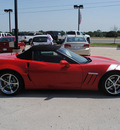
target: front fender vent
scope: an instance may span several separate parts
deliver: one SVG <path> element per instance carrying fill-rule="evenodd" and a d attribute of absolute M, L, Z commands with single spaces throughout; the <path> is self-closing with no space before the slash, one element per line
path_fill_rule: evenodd
<path fill-rule="evenodd" d="M 95 73 L 89 72 L 86 76 L 83 82 L 83 84 L 87 84 L 90 85 L 94 84 L 95 80 L 97 79 L 98 73 Z"/>

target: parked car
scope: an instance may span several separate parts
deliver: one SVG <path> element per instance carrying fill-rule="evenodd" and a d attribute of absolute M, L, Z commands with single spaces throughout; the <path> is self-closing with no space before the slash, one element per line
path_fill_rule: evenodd
<path fill-rule="evenodd" d="M 4 33 L 0 33 L 0 38 L 5 36 Z"/>
<path fill-rule="evenodd" d="M 27 43 L 30 44 L 32 43 L 32 38 L 36 35 L 40 35 L 42 33 L 30 32 L 19 32 L 18 35 L 18 40 L 25 43 L 26 45 Z"/>
<path fill-rule="evenodd" d="M 63 47 L 67 48 L 76 53 L 80 55 L 90 55 L 90 49 L 89 44 L 85 38 L 84 36 L 78 35 L 67 35 L 65 39 L 65 41 L 62 46 Z"/>
<path fill-rule="evenodd" d="M 95 56 L 83 57 L 65 48 L 61 48 L 58 46 L 52 45 L 54 46 L 48 45 L 35 45 L 37 46 L 33 46 L 27 50 L 22 53 L 18 54 L 19 53 L 7 53 L 9 54 L 4 53 L 0 54 L 0 89 L 2 93 L 9 95 L 17 94 L 19 92 L 23 89 L 69 89 L 90 90 L 101 90 L 107 94 L 113 95 L 117 95 L 120 94 L 120 62 L 118 62 L 112 59 L 104 57 Z"/>
<path fill-rule="evenodd" d="M 32 40 L 31 45 L 49 45 L 47 44 L 53 45 L 53 37 L 52 39 L 51 35 L 38 35 L 34 36 Z"/>
<path fill-rule="evenodd" d="M 62 35 L 60 31 L 47 31 L 46 34 L 50 34 L 52 37 L 55 43 L 60 44 L 62 44 L 64 42 L 65 36 L 66 35 Z"/>
<path fill-rule="evenodd" d="M 90 35 L 86 34 L 82 32 L 76 31 L 70 31 L 66 32 L 66 35 L 81 35 L 85 36 L 85 37 L 89 44 L 90 44 Z"/>
<path fill-rule="evenodd" d="M 2 37 L 9 36 L 13 36 L 9 33 L 0 33 L 0 38 Z"/>
<path fill-rule="evenodd" d="M 14 43 L 15 41 L 15 36 L 5 36 L 7 37 L 2 37 L 0 40 L 0 52 L 12 52 L 15 47 Z M 25 49 L 25 43 L 23 42 L 18 42 L 18 45 L 22 51 L 23 50 Z"/>
<path fill-rule="evenodd" d="M 8 33 L 4 33 L 5 36 L 12 36 L 12 34 Z"/>

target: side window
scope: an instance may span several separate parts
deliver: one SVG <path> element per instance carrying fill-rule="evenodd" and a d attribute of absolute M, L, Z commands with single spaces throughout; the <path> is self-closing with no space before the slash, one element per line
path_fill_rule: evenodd
<path fill-rule="evenodd" d="M 60 63 L 61 60 L 63 60 L 63 56 L 62 56 L 57 53 L 53 51 L 34 51 L 33 54 L 33 60 L 47 62 L 56 63 Z"/>
<path fill-rule="evenodd" d="M 76 62 L 63 55 L 60 54 L 54 51 L 33 51 L 32 60 L 39 61 L 47 62 L 56 63 L 60 63 L 61 60 L 65 60 L 69 62 L 71 64 L 76 64 Z"/>

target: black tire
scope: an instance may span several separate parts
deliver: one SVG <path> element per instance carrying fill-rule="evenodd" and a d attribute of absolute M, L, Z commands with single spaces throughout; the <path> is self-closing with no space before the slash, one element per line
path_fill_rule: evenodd
<path fill-rule="evenodd" d="M 3 71 L 0 75 L 0 90 L 3 94 L 8 95 L 13 95 L 18 93 L 22 91 L 24 87 L 24 85 L 22 77 L 20 75 L 13 71 Z"/>
<path fill-rule="evenodd" d="M 111 72 L 104 76 L 103 80 L 100 81 L 102 82 L 101 85 L 102 89 L 106 94 L 111 95 L 116 95 L 120 94 L 120 73 L 116 71 L 117 72 Z"/>

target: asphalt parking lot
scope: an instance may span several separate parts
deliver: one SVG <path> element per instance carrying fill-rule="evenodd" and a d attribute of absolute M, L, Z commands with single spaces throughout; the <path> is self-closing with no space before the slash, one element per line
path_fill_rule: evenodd
<path fill-rule="evenodd" d="M 11 96 L 5 96 L 0 94 L 0 130 L 118 130 L 120 126 L 120 96 L 113 97 L 111 96 L 107 96 L 99 92 L 91 91 L 80 91 L 56 90 L 50 90 L 52 91 L 46 90 L 26 90 L 21 94 L 17 95 L 13 97 Z M 96 47 L 91 47 L 91 55 L 101 56 L 105 56 L 120 61 L 120 51 L 118 48 Z"/>
<path fill-rule="evenodd" d="M 96 55 L 94 56 L 99 56 L 108 57 L 116 60 L 120 62 L 120 48 L 112 47 L 91 47 L 91 54 L 92 56 Z"/>

